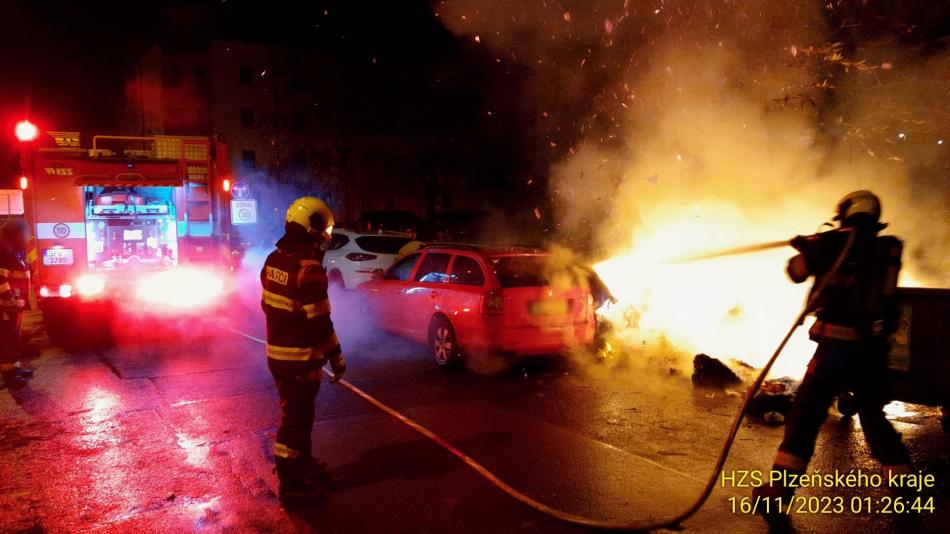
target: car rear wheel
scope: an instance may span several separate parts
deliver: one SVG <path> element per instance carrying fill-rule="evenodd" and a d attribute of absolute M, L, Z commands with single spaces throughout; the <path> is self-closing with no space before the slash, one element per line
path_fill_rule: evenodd
<path fill-rule="evenodd" d="M 436 361 L 440 367 L 447 368 L 458 365 L 461 360 L 457 338 L 453 328 L 449 321 L 441 317 L 437 317 L 432 320 L 429 329 L 429 346 L 432 351 Z"/>
<path fill-rule="evenodd" d="M 327 275 L 328 279 L 328 283 L 331 288 L 338 289 L 346 289 L 344 280 L 342 274 L 339 270 L 332 270 Z"/>

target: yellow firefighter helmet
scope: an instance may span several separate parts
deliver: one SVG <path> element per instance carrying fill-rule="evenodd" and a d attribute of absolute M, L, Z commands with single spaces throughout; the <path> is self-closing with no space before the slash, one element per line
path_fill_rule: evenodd
<path fill-rule="evenodd" d="M 333 214 L 329 207 L 319 198 L 307 196 L 299 198 L 291 204 L 287 211 L 286 218 L 286 223 L 295 223 L 301 226 L 310 234 L 316 236 L 322 236 L 329 239 L 335 223 Z"/>
<path fill-rule="evenodd" d="M 869 190 L 859 190 L 846 195 L 839 203 L 837 207 L 837 213 L 833 220 L 845 222 L 852 220 L 856 217 L 865 219 L 875 223 L 880 222 L 881 212 L 881 203 L 879 198 Z"/>

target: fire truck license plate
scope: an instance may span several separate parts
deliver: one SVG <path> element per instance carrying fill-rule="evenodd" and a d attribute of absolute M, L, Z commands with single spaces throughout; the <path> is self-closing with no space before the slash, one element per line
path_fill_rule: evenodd
<path fill-rule="evenodd" d="M 58 248 L 56 249 L 43 249 L 43 266 L 72 265 L 74 261 L 73 249 Z"/>

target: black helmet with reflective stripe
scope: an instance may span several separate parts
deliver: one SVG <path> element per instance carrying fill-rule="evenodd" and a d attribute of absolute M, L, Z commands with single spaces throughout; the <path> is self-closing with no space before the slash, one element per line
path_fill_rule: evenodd
<path fill-rule="evenodd" d="M 869 190 L 859 190 L 848 194 L 838 203 L 837 210 L 834 220 L 840 221 L 843 225 L 852 226 L 867 225 L 878 230 L 884 228 L 886 224 L 879 223 L 882 211 L 880 199 Z"/>

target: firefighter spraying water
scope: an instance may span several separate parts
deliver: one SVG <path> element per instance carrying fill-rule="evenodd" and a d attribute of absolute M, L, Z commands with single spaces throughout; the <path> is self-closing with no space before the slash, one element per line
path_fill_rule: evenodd
<path fill-rule="evenodd" d="M 748 389 L 724 442 L 719 456 L 705 487 L 693 504 L 672 519 L 647 523 L 612 524 L 553 514 L 565 520 L 600 528 L 624 530 L 647 530 L 678 525 L 697 512 L 712 492 L 753 399 L 798 328 L 811 313 L 818 317 L 809 330 L 809 337 L 819 344 L 789 417 L 785 436 L 766 484 L 756 488 L 754 499 L 768 503 L 756 509 L 770 521 L 782 520 L 795 488 L 782 482 L 804 473 L 811 456 L 818 431 L 836 394 L 851 390 L 855 393 L 862 424 L 873 455 L 883 464 L 886 477 L 905 476 L 911 473 L 910 459 L 899 437 L 885 416 L 888 337 L 898 328 L 898 302 L 897 281 L 901 263 L 902 242 L 895 237 L 877 235 L 886 225 L 880 223 L 881 201 L 871 192 L 862 190 L 847 195 L 839 204 L 835 219 L 841 225 L 829 232 L 685 257 L 674 263 L 712 259 L 792 245 L 800 252 L 788 262 L 788 275 L 798 284 L 814 275 L 815 281 L 804 307 Z"/>
<path fill-rule="evenodd" d="M 864 434 L 873 455 L 882 464 L 886 477 L 911 473 L 910 458 L 898 434 L 885 416 L 885 379 L 887 368 L 888 336 L 898 328 L 897 279 L 901 265 L 902 243 L 895 237 L 877 235 L 887 225 L 880 223 L 881 207 L 879 199 L 869 191 L 858 191 L 848 195 L 840 202 L 835 219 L 842 223 L 839 230 L 794 239 L 791 244 L 800 252 L 788 262 L 788 275 L 794 282 L 801 283 L 813 276 L 822 293 L 813 292 L 809 299 L 809 309 L 818 317 L 808 334 L 818 345 L 788 418 L 784 439 L 776 456 L 772 472 L 803 475 L 813 454 L 816 438 L 836 394 L 849 390 L 854 392 Z M 782 504 L 787 505 L 796 488 L 783 482 L 787 477 L 770 477 L 770 483 L 757 489 L 757 494 L 775 506 L 762 508 L 763 514 L 775 518 Z"/>

